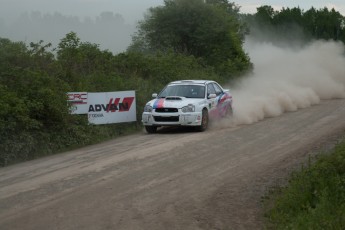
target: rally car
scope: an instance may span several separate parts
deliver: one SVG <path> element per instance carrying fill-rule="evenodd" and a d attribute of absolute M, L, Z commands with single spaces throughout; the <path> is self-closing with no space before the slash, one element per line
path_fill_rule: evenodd
<path fill-rule="evenodd" d="M 145 128 L 148 133 L 155 133 L 158 127 L 165 126 L 193 126 L 199 131 L 207 130 L 209 119 L 214 119 L 232 115 L 232 96 L 228 89 L 223 89 L 217 82 L 208 80 L 182 80 L 172 82 L 165 86 L 159 94 L 152 94 L 153 99 L 146 104 L 142 116 L 142 122 Z"/>

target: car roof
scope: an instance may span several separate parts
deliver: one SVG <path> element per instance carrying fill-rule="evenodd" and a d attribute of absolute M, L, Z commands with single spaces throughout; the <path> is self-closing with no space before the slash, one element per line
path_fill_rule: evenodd
<path fill-rule="evenodd" d="M 178 81 L 174 81 L 169 83 L 169 85 L 174 84 L 184 84 L 182 85 L 189 84 L 199 84 L 206 85 L 208 83 L 213 82 L 215 81 L 207 80 L 182 80 Z"/>

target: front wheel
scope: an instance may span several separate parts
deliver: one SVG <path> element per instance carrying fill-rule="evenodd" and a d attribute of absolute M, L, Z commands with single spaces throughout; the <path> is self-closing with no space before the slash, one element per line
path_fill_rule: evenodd
<path fill-rule="evenodd" d="M 202 112 L 202 116 L 201 125 L 197 127 L 197 130 L 201 132 L 205 131 L 207 129 L 209 120 L 208 113 L 208 112 L 205 108 Z"/>
<path fill-rule="evenodd" d="M 155 133 L 156 133 L 157 129 L 157 127 L 155 126 L 145 126 L 146 132 L 150 134 Z"/>

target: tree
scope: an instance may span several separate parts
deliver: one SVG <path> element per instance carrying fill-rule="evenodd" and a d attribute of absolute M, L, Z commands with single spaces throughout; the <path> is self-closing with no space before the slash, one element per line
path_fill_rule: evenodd
<path fill-rule="evenodd" d="M 202 0 L 166 0 L 164 6 L 155 7 L 150 9 L 144 20 L 139 23 L 138 32 L 134 37 L 132 45 L 129 50 L 152 52 L 160 51 L 165 52 L 172 50 L 177 53 L 193 56 L 200 59 L 207 65 L 213 66 L 220 74 L 230 76 L 246 70 L 250 65 L 249 57 L 244 52 L 242 48 L 243 39 L 240 35 L 239 21 L 234 15 L 237 9 L 230 10 L 233 6 L 226 1 L 206 1 L 206 3 Z M 220 7 L 220 4 L 228 4 L 229 7 Z"/>
<path fill-rule="evenodd" d="M 273 7 L 266 5 L 265 5 L 257 8 L 257 13 L 255 14 L 255 18 L 259 24 L 272 25 L 273 23 L 273 19 L 277 13 L 273 8 Z"/>
<path fill-rule="evenodd" d="M 340 40 L 345 42 L 345 17 L 333 9 L 329 10 L 327 7 L 317 10 L 313 7 L 305 12 L 302 11 L 299 7 L 289 8 L 284 8 L 280 11 L 276 11 L 270 6 L 265 5 L 257 8 L 257 12 L 253 15 L 247 15 L 246 20 L 250 26 L 251 34 L 255 37 L 267 41 L 284 44 L 287 42 L 291 43 L 291 41 L 304 43 L 310 41 L 311 39 Z"/>
<path fill-rule="evenodd" d="M 57 58 L 61 68 L 62 74 L 62 79 L 68 83 L 72 86 L 73 90 L 85 90 L 84 86 L 83 81 L 88 75 L 95 72 L 112 71 L 112 62 L 113 56 L 111 52 L 106 50 L 105 51 L 101 51 L 98 44 L 94 44 L 89 42 L 81 42 L 79 38 L 75 32 L 70 32 L 62 39 L 58 46 L 57 53 Z"/>
<path fill-rule="evenodd" d="M 333 9 L 329 10 L 325 7 L 325 8 L 321 9 L 316 12 L 316 17 L 314 29 L 315 35 L 317 39 L 324 39 L 329 40 L 327 39 L 339 40 L 344 37 L 345 31 L 344 25 L 345 27 L 345 17 L 343 16 L 338 12 Z M 345 42 L 345 40 L 342 41 Z"/>
<path fill-rule="evenodd" d="M 24 42 L 13 42 L 8 39 L 4 38 L 0 38 L 0 73 L 3 74 L 8 74 L 14 68 L 25 68 L 29 66 L 31 65 L 28 61 L 28 57 L 27 48 Z"/>

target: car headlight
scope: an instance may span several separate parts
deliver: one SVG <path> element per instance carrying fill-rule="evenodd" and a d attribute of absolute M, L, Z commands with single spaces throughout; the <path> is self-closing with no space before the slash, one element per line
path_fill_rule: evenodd
<path fill-rule="evenodd" d="M 151 113 L 153 109 L 153 107 L 149 105 L 146 105 L 144 108 L 144 112 L 150 112 Z"/>
<path fill-rule="evenodd" d="M 189 112 L 195 112 L 195 106 L 192 104 L 190 104 L 182 108 L 182 112 L 186 113 Z"/>

